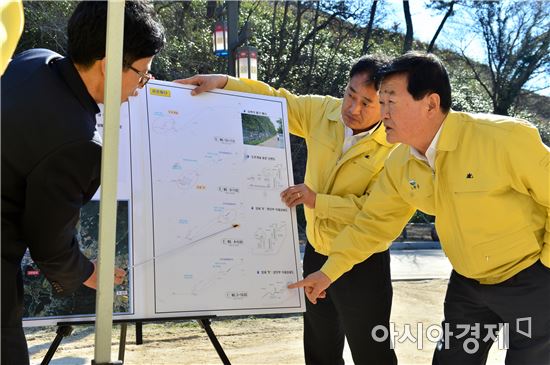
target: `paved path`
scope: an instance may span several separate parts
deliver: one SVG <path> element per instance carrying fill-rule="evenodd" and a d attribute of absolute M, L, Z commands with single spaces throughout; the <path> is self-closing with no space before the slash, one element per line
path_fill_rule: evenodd
<path fill-rule="evenodd" d="M 452 268 L 450 263 L 441 249 L 417 249 L 415 250 L 391 250 L 391 264 L 392 280 L 407 280 L 430 279 L 447 279 L 450 275 Z"/>
<path fill-rule="evenodd" d="M 390 251 L 391 257 L 391 264 L 392 280 L 410 280 L 433 279 L 445 279 L 449 278 L 452 268 L 450 263 L 444 253 L 439 247 L 439 242 L 420 241 L 418 242 L 398 242 L 393 244 Z M 302 261 L 304 252 L 301 251 Z"/>

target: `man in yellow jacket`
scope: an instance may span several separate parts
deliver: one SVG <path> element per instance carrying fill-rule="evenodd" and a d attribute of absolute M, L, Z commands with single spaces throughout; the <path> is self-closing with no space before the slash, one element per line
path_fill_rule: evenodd
<path fill-rule="evenodd" d="M 357 263 L 377 252 L 386 250 L 417 208 L 436 217 L 436 227 L 444 250 L 453 266 L 444 305 L 443 335 L 435 350 L 433 364 L 484 364 L 494 339 L 495 328 L 504 327 L 510 346 L 506 358 L 506 365 L 531 364 L 550 364 L 550 149 L 542 143 L 537 128 L 522 120 L 502 116 L 459 113 L 451 110 L 451 91 L 447 73 L 441 61 L 432 55 L 412 52 L 397 58 L 384 70 L 380 94 L 381 111 L 388 141 L 401 144 L 386 161 L 385 168 L 353 224 L 344 229 L 335 239 L 328 259 L 322 269 L 290 287 L 305 287 L 308 298 L 315 303 L 327 287 Z"/>
<path fill-rule="evenodd" d="M 360 210 L 383 166 L 384 161 L 395 145 L 387 142 L 384 128 L 380 121 L 380 108 L 377 91 L 378 85 L 372 78 L 383 64 L 383 59 L 375 56 L 363 56 L 353 65 L 343 99 L 314 95 L 296 96 L 284 89 L 275 89 L 264 83 L 245 79 L 237 79 L 223 75 L 199 75 L 179 82 L 198 85 L 193 94 L 216 88 L 283 97 L 287 100 L 290 132 L 305 139 L 308 149 L 308 157 L 304 183 L 289 187 L 280 194 L 282 199 L 289 208 L 303 203 L 306 219 L 308 241 L 303 262 L 304 276 L 321 268 L 331 250 L 331 243 L 344 227 L 352 223 L 355 216 Z M 378 325 L 388 326 L 391 308 L 392 292 L 388 248 L 363 261 L 359 262 L 334 285 L 328 291 L 327 297 L 315 306 L 308 302 L 304 320 L 304 347 L 306 364 L 343 364 L 344 335 L 346 337 L 356 364 L 396 364 L 396 356 L 388 341 L 378 342 L 365 335 Z"/>

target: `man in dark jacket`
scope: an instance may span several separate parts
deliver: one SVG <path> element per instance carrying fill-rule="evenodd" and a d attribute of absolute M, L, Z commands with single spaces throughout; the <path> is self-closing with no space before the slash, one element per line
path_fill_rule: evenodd
<path fill-rule="evenodd" d="M 21 261 L 27 247 L 33 259 L 50 282 L 55 293 L 61 295 L 69 294 L 83 284 L 95 289 L 95 265 L 80 252 L 75 230 L 81 208 L 96 192 L 100 181 L 101 139 L 96 130 L 94 117 L 99 111 L 97 104 L 104 101 L 106 20 L 107 14 L 107 2 L 82 2 L 76 8 L 68 23 L 68 58 L 46 49 L 32 49 L 19 54 L 10 63 L 1 81 L 2 104 L 1 109 L 2 206 L 1 281 L 2 318 L 1 364 L 28 364 L 29 360 L 26 342 L 22 328 L 23 292 Z M 141 1 L 130 1 L 125 4 L 122 86 L 121 101 L 125 101 L 150 79 L 149 71 L 153 57 L 161 50 L 165 43 L 163 27 L 154 19 L 152 7 Z"/>

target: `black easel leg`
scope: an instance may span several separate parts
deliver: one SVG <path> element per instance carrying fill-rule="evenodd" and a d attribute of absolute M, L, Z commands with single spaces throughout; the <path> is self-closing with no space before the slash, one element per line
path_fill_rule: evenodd
<path fill-rule="evenodd" d="M 119 360 L 123 362 L 124 360 L 125 350 L 127 331 L 127 323 L 121 323 L 119 348 L 118 359 Z"/>
<path fill-rule="evenodd" d="M 142 335 L 143 322 L 135 322 L 136 328 L 136 345 L 142 345 L 143 343 L 143 333 Z"/>
<path fill-rule="evenodd" d="M 57 327 L 56 336 L 44 358 L 41 363 L 41 365 L 48 365 L 55 353 L 63 338 L 68 336 L 73 332 L 73 327 L 69 325 L 62 325 Z"/>
<path fill-rule="evenodd" d="M 206 332 L 218 355 L 222 361 L 223 365 L 231 365 L 231 364 L 216 336 L 211 328 L 210 323 L 211 323 L 210 319 L 199 319 L 198 321 L 201 326 Z"/>

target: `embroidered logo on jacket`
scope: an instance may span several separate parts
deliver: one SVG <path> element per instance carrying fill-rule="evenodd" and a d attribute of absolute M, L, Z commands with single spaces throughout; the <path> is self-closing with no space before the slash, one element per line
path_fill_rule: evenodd
<path fill-rule="evenodd" d="M 409 179 L 409 183 L 411 187 L 411 189 L 415 189 L 415 190 L 420 188 L 419 184 L 413 179 Z"/>

